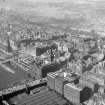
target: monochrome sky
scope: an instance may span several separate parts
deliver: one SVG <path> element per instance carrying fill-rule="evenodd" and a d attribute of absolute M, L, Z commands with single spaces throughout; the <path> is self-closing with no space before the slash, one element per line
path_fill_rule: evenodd
<path fill-rule="evenodd" d="M 101 1 L 99 2 L 104 1 L 105 1 L 105 0 L 5 0 L 6 1 L 11 2 L 70 2 L 81 3 L 94 2 Z M 0 0 L 1 1 L 5 1 L 4 0 L 2 0 Z"/>
<path fill-rule="evenodd" d="M 56 2 L 54 3 L 58 2 L 56 3 L 65 2 L 70 2 L 68 3 L 72 2 L 71 3 L 84 4 L 90 3 L 101 2 L 105 2 L 105 0 L 0 0 L 0 4 L 5 3 L 16 3 L 14 4 L 19 3 L 24 3 L 25 4 L 29 3 L 33 3 L 40 2 L 45 3 Z M 4 1 L 6 2 L 3 2 Z"/>

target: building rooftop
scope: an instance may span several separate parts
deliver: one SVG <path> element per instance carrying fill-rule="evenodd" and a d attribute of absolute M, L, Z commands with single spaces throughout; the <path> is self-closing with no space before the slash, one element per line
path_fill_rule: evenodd
<path fill-rule="evenodd" d="M 11 99 L 13 101 L 18 104 L 15 105 L 70 105 L 70 103 L 65 99 L 59 95 L 54 91 L 51 91 L 47 89 L 44 90 L 38 93 L 30 95 L 27 96 L 26 94 L 14 97 L 15 98 Z"/>

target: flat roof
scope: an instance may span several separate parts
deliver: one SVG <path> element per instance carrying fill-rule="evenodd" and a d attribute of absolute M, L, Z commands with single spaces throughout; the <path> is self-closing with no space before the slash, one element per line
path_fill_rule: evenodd
<path fill-rule="evenodd" d="M 17 103 L 17 105 L 70 105 L 70 103 L 65 99 L 59 95 L 54 91 L 51 91 L 47 89 L 46 89 L 42 91 L 33 95 L 23 95 L 17 96 L 11 100 Z M 22 98 L 19 98 L 20 97 Z"/>

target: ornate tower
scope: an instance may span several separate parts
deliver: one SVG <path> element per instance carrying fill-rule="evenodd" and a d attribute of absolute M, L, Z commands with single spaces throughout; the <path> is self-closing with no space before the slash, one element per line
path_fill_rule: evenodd
<path fill-rule="evenodd" d="M 54 60 L 54 55 L 51 47 L 51 53 L 50 58 L 52 63 Z"/>
<path fill-rule="evenodd" d="M 12 52 L 12 47 L 11 46 L 9 37 L 7 37 L 7 52 Z"/>
<path fill-rule="evenodd" d="M 11 26 L 12 25 L 8 24 L 7 29 L 7 52 L 12 52 L 12 48 L 10 42 L 11 29 Z"/>

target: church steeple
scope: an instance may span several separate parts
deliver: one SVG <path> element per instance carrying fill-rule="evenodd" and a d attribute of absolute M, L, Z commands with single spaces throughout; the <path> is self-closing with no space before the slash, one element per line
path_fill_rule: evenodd
<path fill-rule="evenodd" d="M 9 37 L 7 37 L 7 52 L 11 52 L 12 51 L 12 47 L 11 46 Z"/>
<path fill-rule="evenodd" d="M 51 52 L 50 57 L 52 63 L 54 59 L 54 55 L 51 47 Z"/>
<path fill-rule="evenodd" d="M 7 51 L 10 52 L 12 51 L 12 48 L 10 42 L 10 38 L 11 30 L 11 26 L 12 25 L 8 24 L 7 29 Z"/>

